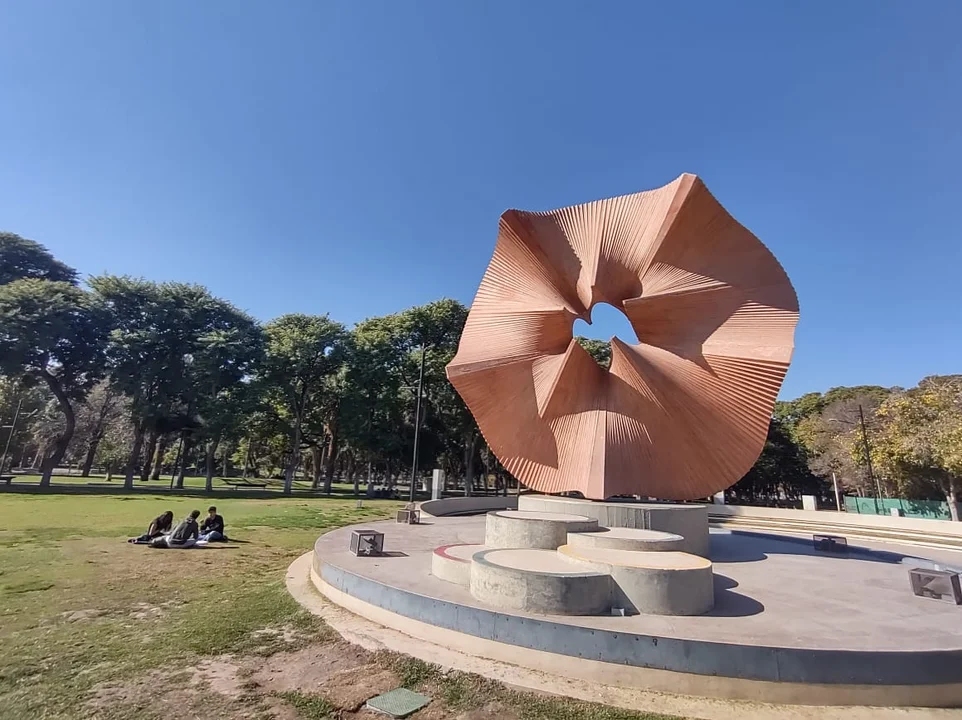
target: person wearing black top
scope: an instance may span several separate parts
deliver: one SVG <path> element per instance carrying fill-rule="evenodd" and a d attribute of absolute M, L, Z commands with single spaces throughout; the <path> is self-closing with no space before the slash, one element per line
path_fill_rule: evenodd
<path fill-rule="evenodd" d="M 146 533 L 136 538 L 129 539 L 128 542 L 133 543 L 148 543 L 156 538 L 164 536 L 170 532 L 174 515 L 172 511 L 169 510 L 164 513 L 153 520 L 150 524 Z"/>
<path fill-rule="evenodd" d="M 226 541 L 227 538 L 224 532 L 224 520 L 216 511 L 216 506 L 210 506 L 208 510 L 208 516 L 204 521 L 200 529 L 200 540 L 209 541 Z"/>

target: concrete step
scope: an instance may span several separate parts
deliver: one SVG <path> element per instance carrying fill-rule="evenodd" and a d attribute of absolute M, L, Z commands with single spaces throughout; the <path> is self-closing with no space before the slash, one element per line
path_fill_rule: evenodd
<path fill-rule="evenodd" d="M 454 544 L 436 548 L 432 555 L 432 575 L 443 580 L 467 587 L 470 585 L 471 560 L 475 553 L 487 549 L 484 545 L 476 544 Z"/>
<path fill-rule="evenodd" d="M 612 580 L 608 574 L 577 566 L 561 558 L 555 550 L 528 548 L 490 549 L 475 553 L 471 561 L 470 590 L 473 597 L 491 607 L 541 614 L 574 615 L 595 615 L 611 612 Z"/>
<path fill-rule="evenodd" d="M 712 562 L 691 553 L 672 551 L 644 551 L 565 545 L 558 549 L 558 555 L 570 562 L 611 576 L 614 583 L 612 604 L 631 613 L 643 613 L 663 615 L 699 615 L 710 611 L 714 605 L 714 592 Z"/>
<path fill-rule="evenodd" d="M 741 528 L 805 534 L 825 533 L 872 540 L 943 549 L 962 550 L 962 536 L 910 529 L 857 526 L 828 521 L 824 522 L 797 519 L 753 517 L 709 514 L 710 524 L 733 528 Z"/>
<path fill-rule="evenodd" d="M 518 549 L 523 548 L 554 550 L 567 542 L 567 533 L 572 532 L 598 531 L 598 520 L 584 516 L 563 513 L 505 510 L 489 512 L 486 517 L 485 545 L 490 548 Z"/>
<path fill-rule="evenodd" d="M 642 551 L 681 551 L 684 546 L 684 539 L 681 535 L 665 532 L 633 528 L 616 527 L 614 528 L 601 528 L 596 532 L 568 532 L 567 537 L 567 544 L 579 548 L 603 548 Z"/>

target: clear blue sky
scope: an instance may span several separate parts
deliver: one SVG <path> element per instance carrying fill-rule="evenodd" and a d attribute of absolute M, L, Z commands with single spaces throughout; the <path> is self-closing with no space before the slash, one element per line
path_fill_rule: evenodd
<path fill-rule="evenodd" d="M 263 320 L 287 312 L 328 313 L 347 323 L 446 296 L 470 303 L 493 247 L 499 214 L 506 208 L 547 209 L 660 186 L 685 171 L 699 174 L 722 203 L 774 251 L 797 287 L 802 317 L 783 398 L 846 383 L 913 384 L 924 374 L 961 372 L 962 282 L 962 2 L 623 2 L 391 0 L 357 2 L 221 0 L 108 1 L 3 0 L 0 11 L 0 227 L 39 241 L 83 273 L 109 272 L 199 282 Z M 609 317 L 594 325 L 603 334 L 619 327 Z"/>

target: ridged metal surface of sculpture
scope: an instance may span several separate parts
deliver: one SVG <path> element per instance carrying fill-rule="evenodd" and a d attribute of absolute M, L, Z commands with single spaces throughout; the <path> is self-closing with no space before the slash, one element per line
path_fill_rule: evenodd
<path fill-rule="evenodd" d="M 496 248 L 469 313 L 456 356 L 447 367 L 447 375 L 473 414 L 488 444 L 508 471 L 530 488 L 545 492 L 580 491 L 589 499 L 634 495 L 680 500 L 706 497 L 735 483 L 753 464 L 763 447 L 773 406 L 791 358 L 798 315 L 797 296 L 784 270 L 764 245 L 725 211 L 696 176 L 687 174 L 658 189 L 547 212 L 506 211 L 502 216 Z M 578 317 L 590 321 L 590 309 L 601 301 L 623 310 L 640 342 L 630 345 L 613 337 L 610 369 L 604 370 L 573 338 L 573 324 Z"/>

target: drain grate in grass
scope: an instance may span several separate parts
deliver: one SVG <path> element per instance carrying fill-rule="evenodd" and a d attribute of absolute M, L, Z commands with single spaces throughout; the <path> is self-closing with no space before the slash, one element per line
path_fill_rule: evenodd
<path fill-rule="evenodd" d="M 404 718 L 423 708 L 430 702 L 430 698 L 405 688 L 400 688 L 367 700 L 367 707 L 371 709 L 388 715 L 394 718 Z"/>

